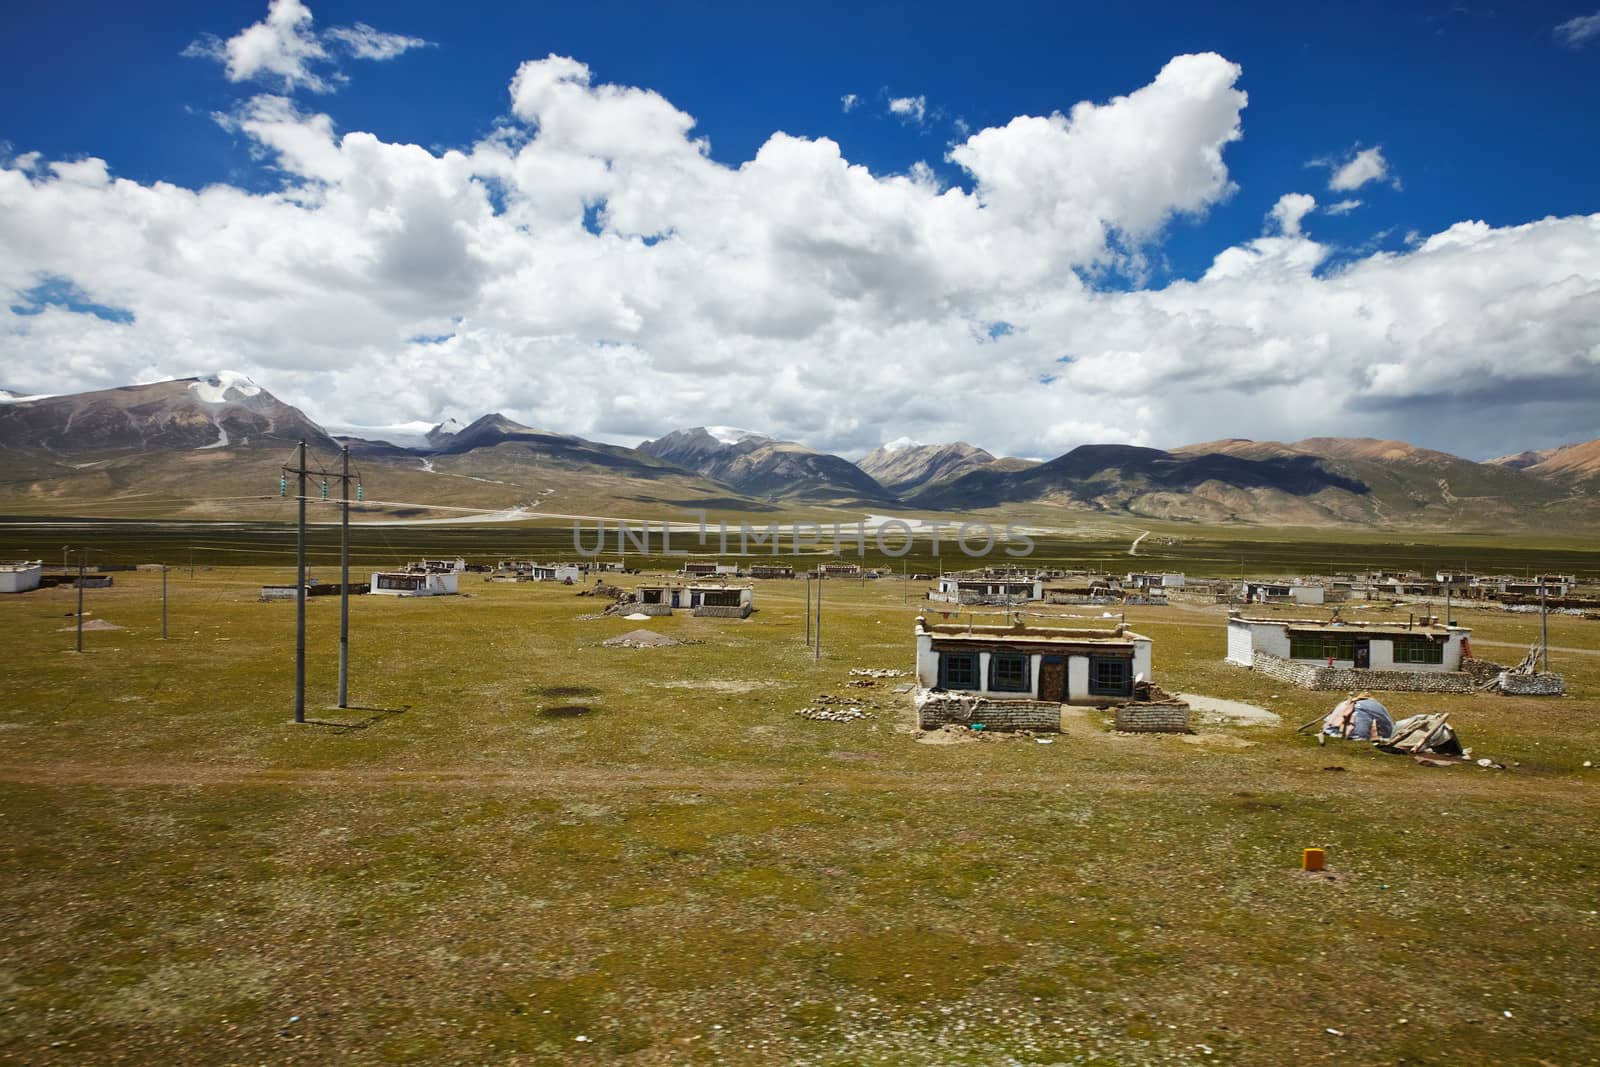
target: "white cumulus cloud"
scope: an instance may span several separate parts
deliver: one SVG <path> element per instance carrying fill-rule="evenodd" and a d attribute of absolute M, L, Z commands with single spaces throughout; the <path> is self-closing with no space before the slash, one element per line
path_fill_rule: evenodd
<path fill-rule="evenodd" d="M 192 57 L 211 58 L 223 63 L 226 76 L 231 82 L 272 81 L 288 92 L 301 88 L 318 93 L 331 92 L 348 79 L 336 66 L 329 44 L 359 59 L 390 60 L 413 48 L 429 44 L 422 39 L 379 31 L 362 22 L 350 27 L 333 27 L 321 34 L 314 29 L 312 11 L 300 0 L 270 0 L 267 16 L 224 41 L 208 34 L 191 43 L 182 54 Z"/>
<path fill-rule="evenodd" d="M 1280 199 L 1273 232 L 1218 252 L 1204 276 L 1154 289 L 1097 288 L 1106 267 L 1151 249 L 1177 217 L 1202 215 L 1234 193 L 1224 153 L 1242 134 L 1241 70 L 1218 55 L 1178 56 L 1128 94 L 975 131 L 948 153 L 968 184 L 941 184 L 927 167 L 880 175 L 845 157 L 836 141 L 773 133 L 749 160 L 714 160 L 692 117 L 651 89 L 598 82 L 584 62 L 556 54 L 524 63 L 509 77 L 509 119 L 467 148 L 443 151 L 388 141 L 271 93 L 250 98 L 226 118 L 282 180 L 274 190 L 122 179 L 107 160 L 0 159 L 0 344 L 10 388 L 31 393 L 97 388 L 230 367 L 330 424 L 385 426 L 496 409 L 527 423 L 619 442 L 658 435 L 685 422 L 736 425 L 842 452 L 865 452 L 887 437 L 970 441 L 1000 453 L 1049 457 L 1088 440 L 1173 445 L 1219 436 L 1398 435 L 1485 455 L 1600 433 L 1600 216 L 1544 219 L 1513 227 L 1466 221 L 1410 245 L 1330 267 L 1330 249 L 1304 234 L 1309 194 Z"/>
<path fill-rule="evenodd" d="M 1329 183 L 1329 189 L 1336 192 L 1353 191 L 1371 182 L 1390 180 L 1389 167 L 1380 147 L 1375 147 L 1357 151 L 1345 162 L 1334 167 Z"/>
<path fill-rule="evenodd" d="M 892 98 L 888 102 L 888 108 L 891 113 L 916 124 L 921 124 L 924 120 L 927 108 L 925 95 Z"/>
<path fill-rule="evenodd" d="M 1300 236 L 1303 217 L 1316 208 L 1316 199 L 1308 194 L 1292 193 L 1283 195 L 1271 209 L 1270 216 L 1277 225 L 1282 234 L 1289 237 Z"/>

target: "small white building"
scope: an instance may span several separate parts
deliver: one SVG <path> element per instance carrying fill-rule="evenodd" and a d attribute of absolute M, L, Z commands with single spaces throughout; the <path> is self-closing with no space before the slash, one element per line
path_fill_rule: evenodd
<path fill-rule="evenodd" d="M 42 572 L 42 561 L 2 561 L 0 565 L 0 593 L 21 593 L 40 587 Z"/>
<path fill-rule="evenodd" d="M 531 580 L 538 581 L 576 583 L 583 579 L 584 573 L 582 568 L 577 564 L 565 563 L 567 564 L 533 564 L 527 573 Z"/>
<path fill-rule="evenodd" d="M 1290 618 L 1270 619 L 1232 615 L 1228 621 L 1227 662 L 1254 668 L 1257 652 L 1295 663 L 1351 669 L 1417 672 L 1460 672 L 1470 628 L 1440 624 L 1428 619 L 1415 623 L 1404 621 L 1349 622 Z"/>
<path fill-rule="evenodd" d="M 459 575 L 453 571 L 437 571 L 433 572 L 408 570 L 395 572 L 376 572 L 371 575 L 370 592 L 377 595 L 413 597 L 457 594 Z"/>
<path fill-rule="evenodd" d="M 745 618 L 753 611 L 753 587 L 746 585 L 737 585 L 725 583 L 691 583 L 687 588 L 689 599 L 688 606 L 692 608 L 696 616 L 734 617 Z"/>
<path fill-rule="evenodd" d="M 1305 605 L 1320 605 L 1326 602 L 1327 590 L 1323 585 L 1298 582 L 1252 582 L 1246 582 L 1246 600 L 1252 603 L 1289 603 Z"/>
<path fill-rule="evenodd" d="M 963 604 L 1014 604 L 1043 600 L 1042 580 L 1037 577 L 1018 574 L 1004 574 L 980 572 L 942 574 L 938 579 L 936 589 L 927 593 L 930 601 Z"/>
<path fill-rule="evenodd" d="M 1186 579 L 1183 572 L 1129 572 L 1124 581 L 1124 588 L 1176 590 L 1184 588 Z"/>
<path fill-rule="evenodd" d="M 426 559 L 408 565 L 407 570 L 431 573 L 464 573 L 467 569 L 467 564 L 464 558 L 457 557 L 452 559 Z"/>
<path fill-rule="evenodd" d="M 738 563 L 725 563 L 718 561 L 686 561 L 682 567 L 680 573 L 689 577 L 710 577 L 722 575 L 737 576 L 739 571 Z"/>
<path fill-rule="evenodd" d="M 1133 699 L 1135 679 L 1151 680 L 1151 639 L 1118 626 L 1112 629 L 1072 629 L 1036 626 L 973 626 L 958 624 L 931 624 L 922 616 L 915 623 L 916 651 L 916 685 L 922 690 L 980 694 L 991 699 L 1014 699 L 1103 706 Z"/>

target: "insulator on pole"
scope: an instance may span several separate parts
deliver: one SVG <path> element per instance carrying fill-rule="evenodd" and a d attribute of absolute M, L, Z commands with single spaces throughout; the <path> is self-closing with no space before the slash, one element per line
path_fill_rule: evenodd
<path fill-rule="evenodd" d="M 287 479 L 286 475 L 280 475 L 280 497 L 286 497 L 287 493 Z"/>
<path fill-rule="evenodd" d="M 321 483 L 321 498 L 325 500 L 328 498 L 328 484 L 325 478 Z"/>
<path fill-rule="evenodd" d="M 364 492 L 362 484 L 358 481 L 356 488 L 356 499 L 358 502 L 364 500 Z"/>

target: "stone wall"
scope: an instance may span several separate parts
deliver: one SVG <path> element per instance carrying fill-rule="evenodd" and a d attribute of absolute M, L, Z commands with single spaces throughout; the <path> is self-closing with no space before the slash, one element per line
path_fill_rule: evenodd
<path fill-rule="evenodd" d="M 919 726 L 923 729 L 934 729 L 947 725 L 969 725 L 981 722 L 986 730 L 1005 731 L 1027 730 L 1050 732 L 1060 732 L 1061 704 L 1024 699 L 1012 700 L 991 700 L 986 698 L 947 693 L 929 693 L 919 698 L 917 705 Z"/>
<path fill-rule="evenodd" d="M 1558 674 L 1550 673 L 1520 674 L 1507 672 L 1499 676 L 1499 688 L 1501 692 L 1510 695 L 1548 696 L 1553 695 L 1561 695 L 1565 693 L 1564 677 Z"/>
<path fill-rule="evenodd" d="M 693 613 L 695 617 L 713 617 L 742 619 L 748 617 L 752 610 L 751 605 L 709 605 L 703 604 L 695 608 Z"/>
<path fill-rule="evenodd" d="M 1290 661 L 1258 650 L 1253 655 L 1253 669 L 1269 676 L 1307 689 L 1352 691 L 1357 690 L 1406 691 L 1440 693 L 1470 693 L 1474 691 L 1474 677 L 1466 672 L 1418 672 L 1330 667 Z"/>
<path fill-rule="evenodd" d="M 1118 707 L 1115 712 L 1115 730 L 1125 732 L 1189 733 L 1189 706 L 1183 703 L 1172 702 L 1153 704 L 1131 704 Z"/>

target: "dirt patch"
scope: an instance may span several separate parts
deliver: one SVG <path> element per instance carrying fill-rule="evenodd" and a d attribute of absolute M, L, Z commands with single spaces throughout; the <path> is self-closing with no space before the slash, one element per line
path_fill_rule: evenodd
<path fill-rule="evenodd" d="M 1184 743 L 1223 748 L 1241 749 L 1255 746 L 1260 743 L 1226 734 L 1215 732 L 1200 732 L 1179 737 Z"/>
<path fill-rule="evenodd" d="M 726 680 L 710 679 L 712 680 L 678 680 L 649 683 L 655 688 L 682 689 L 706 689 L 721 692 L 736 693 L 753 692 L 763 687 L 763 683 L 750 681 Z"/>
<path fill-rule="evenodd" d="M 1280 716 L 1262 707 L 1242 702 L 1187 693 L 1177 693 L 1175 697 L 1187 703 L 1194 712 L 1198 714 L 1200 722 L 1210 724 L 1261 726 L 1276 726 L 1281 724 Z"/>

